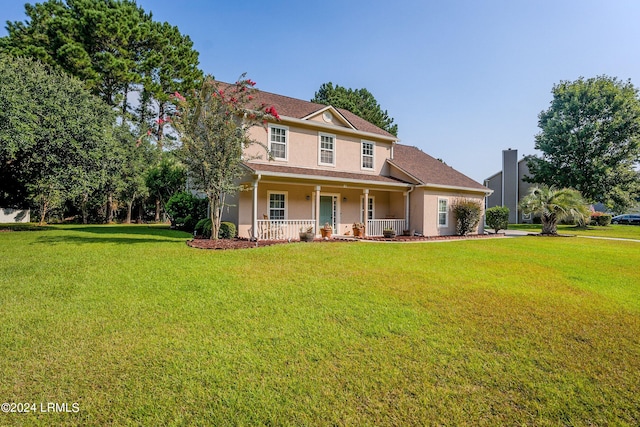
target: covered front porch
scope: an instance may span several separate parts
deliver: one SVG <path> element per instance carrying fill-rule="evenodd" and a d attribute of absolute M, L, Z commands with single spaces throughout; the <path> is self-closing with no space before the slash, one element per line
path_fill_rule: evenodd
<path fill-rule="evenodd" d="M 255 176 L 253 182 L 247 185 L 248 191 L 241 191 L 237 200 L 238 232 L 240 237 L 262 240 L 299 240 L 301 231 L 309 231 L 317 237 L 321 236 L 321 229 L 327 224 L 331 227 L 333 236 L 353 236 L 353 225 L 357 223 L 364 224 L 363 236 L 382 236 L 385 229 L 392 229 L 398 236 L 408 229 L 409 187 L 406 183 L 377 183 L 329 182 L 316 180 L 288 179 L 273 177 Z"/>
<path fill-rule="evenodd" d="M 292 220 L 276 220 L 262 219 L 258 221 L 257 228 L 258 232 L 256 238 L 260 240 L 294 240 L 299 238 L 299 233 L 303 230 L 311 230 L 316 236 L 321 235 L 317 230 L 325 224 L 319 225 L 314 219 Z M 406 219 L 373 219 L 364 222 L 363 237 L 377 237 L 383 235 L 383 230 L 388 229 L 393 230 L 396 235 L 401 235 L 407 230 Z M 348 236 L 353 234 L 348 229 L 345 233 L 336 235 Z"/>

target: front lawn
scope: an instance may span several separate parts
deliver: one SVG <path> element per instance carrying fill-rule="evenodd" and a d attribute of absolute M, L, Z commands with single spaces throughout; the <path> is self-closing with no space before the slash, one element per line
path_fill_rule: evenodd
<path fill-rule="evenodd" d="M 640 226 L 634 225 L 611 225 L 603 227 L 601 226 L 590 226 L 586 229 L 577 227 L 570 225 L 558 225 L 558 233 L 563 234 L 582 236 L 605 237 L 635 239 L 640 240 Z M 529 231 L 533 233 L 537 233 L 541 232 L 542 226 L 539 224 L 509 224 L 509 229 L 518 230 Z"/>
<path fill-rule="evenodd" d="M 78 403 L 78 413 L 0 413 L 0 425 L 442 425 L 640 425 L 640 250 L 639 243 L 571 238 L 503 238 L 416 244 L 352 243 L 298 243 L 235 251 L 205 251 L 186 247 L 187 234 L 142 226 L 53 226 L 43 231 L 0 232 L 0 401 Z"/>

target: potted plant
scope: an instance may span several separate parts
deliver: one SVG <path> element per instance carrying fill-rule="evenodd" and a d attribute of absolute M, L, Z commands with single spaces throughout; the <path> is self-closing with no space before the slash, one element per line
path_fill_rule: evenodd
<path fill-rule="evenodd" d="M 383 236 L 386 238 L 395 238 L 396 234 L 394 230 L 391 228 L 387 228 L 383 229 Z"/>
<path fill-rule="evenodd" d="M 365 226 L 364 223 L 356 222 L 358 223 L 354 223 L 352 227 L 354 237 L 363 237 L 364 235 L 364 230 Z"/>
<path fill-rule="evenodd" d="M 332 234 L 332 227 L 327 221 L 324 226 L 321 229 L 321 235 L 323 239 L 326 238 L 331 238 Z"/>
<path fill-rule="evenodd" d="M 315 233 L 313 231 L 313 226 L 308 226 L 310 227 L 301 227 L 299 231 L 300 240 L 306 242 L 311 242 L 313 241 L 315 237 Z"/>

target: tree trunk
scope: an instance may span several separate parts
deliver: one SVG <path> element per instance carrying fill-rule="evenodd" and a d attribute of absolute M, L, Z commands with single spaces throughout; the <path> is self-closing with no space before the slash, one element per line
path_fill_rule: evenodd
<path fill-rule="evenodd" d="M 46 223 L 45 219 L 47 211 L 48 206 L 48 202 L 45 197 L 41 206 L 40 211 L 41 215 L 39 225 L 41 226 L 45 224 Z"/>
<path fill-rule="evenodd" d="M 557 235 L 557 218 L 555 214 L 548 215 L 543 213 L 542 218 L 542 230 L 541 234 L 546 235 Z"/>
<path fill-rule="evenodd" d="M 218 240 L 219 236 L 221 221 L 222 210 L 224 205 L 224 193 L 220 194 L 212 193 L 208 193 L 209 202 L 210 210 L 210 215 L 212 223 L 211 240 Z"/>
<path fill-rule="evenodd" d="M 128 101 L 127 96 L 128 98 L 128 93 L 129 85 L 125 85 L 124 92 L 124 97 L 122 107 L 122 113 L 123 121 L 124 121 L 127 115 L 127 111 Z"/>
<path fill-rule="evenodd" d="M 163 132 L 164 128 L 163 123 L 158 123 L 158 128 L 156 136 L 158 149 L 162 152 L 163 146 Z M 164 120 L 165 107 L 165 103 L 160 102 L 159 109 L 158 120 Z"/>
<path fill-rule="evenodd" d="M 130 224 L 131 223 L 132 211 L 133 199 L 132 199 L 127 202 L 127 215 L 125 221 L 126 224 Z"/>
<path fill-rule="evenodd" d="M 88 215 L 87 208 L 88 198 L 88 194 L 84 193 L 82 197 L 82 202 L 81 206 L 82 212 L 83 224 L 87 224 L 88 222 Z"/>
<path fill-rule="evenodd" d="M 107 200 L 106 213 L 106 223 L 109 224 L 113 222 L 113 194 L 109 192 Z"/>
<path fill-rule="evenodd" d="M 160 202 L 159 198 L 156 198 L 155 203 L 156 203 L 155 216 L 155 222 L 160 222 Z"/>
<path fill-rule="evenodd" d="M 139 224 L 143 222 L 144 212 L 144 199 L 142 199 L 139 204 L 138 210 L 138 214 L 137 223 Z"/>

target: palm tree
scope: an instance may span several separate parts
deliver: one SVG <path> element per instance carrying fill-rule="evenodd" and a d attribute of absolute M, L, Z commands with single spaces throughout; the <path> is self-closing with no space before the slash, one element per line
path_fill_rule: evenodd
<path fill-rule="evenodd" d="M 532 213 L 541 217 L 542 221 L 542 235 L 557 235 L 557 223 L 562 220 L 568 218 L 575 218 L 582 222 L 589 214 L 585 203 L 580 192 L 570 188 L 565 188 L 557 190 L 553 187 L 543 186 L 530 188 L 529 193 L 520 201 L 520 206 L 524 213 Z"/>

